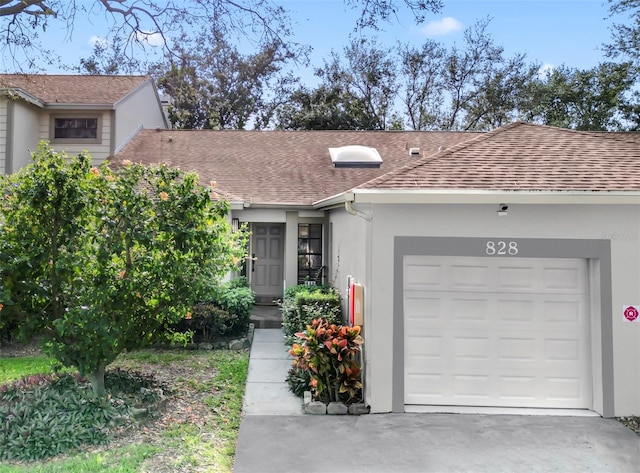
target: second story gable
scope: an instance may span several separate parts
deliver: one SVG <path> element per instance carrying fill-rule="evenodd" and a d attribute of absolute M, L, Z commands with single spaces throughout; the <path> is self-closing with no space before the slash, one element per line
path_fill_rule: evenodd
<path fill-rule="evenodd" d="M 35 150 L 41 140 L 49 141 L 54 147 L 73 155 L 87 150 L 97 164 L 114 155 L 137 133 L 144 128 L 167 128 L 167 123 L 156 89 L 150 77 L 140 76 L 41 75 L 8 75 L 0 75 L 0 173 L 9 174 L 31 162 L 31 152 Z"/>

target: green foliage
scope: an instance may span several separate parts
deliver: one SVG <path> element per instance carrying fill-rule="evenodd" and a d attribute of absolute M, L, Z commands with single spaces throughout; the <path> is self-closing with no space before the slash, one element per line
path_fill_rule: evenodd
<path fill-rule="evenodd" d="M 635 73 L 631 63 L 603 63 L 591 69 L 583 70 L 564 67 L 555 68 L 544 77 L 531 83 L 528 90 L 530 105 L 526 107 L 526 118 L 531 121 L 536 121 L 549 125 L 585 131 L 596 131 L 619 130 L 626 127 L 637 128 L 640 124 L 637 119 L 638 96 L 634 98 Z"/>
<path fill-rule="evenodd" d="M 29 375 L 45 373 L 51 373 L 59 367 L 51 358 L 44 356 L 31 356 L 25 357 L 0 358 L 0 385 L 8 382 L 17 380 L 25 376 Z"/>
<path fill-rule="evenodd" d="M 224 201 L 212 202 L 211 189 L 198 185 L 197 176 L 163 165 L 152 167 L 126 163 L 114 170 L 92 167 L 88 155 L 82 155 L 69 159 L 43 143 L 34 157 L 34 163 L 12 176 L 3 177 L 0 186 L 3 195 L 0 234 L 0 277 L 3 282 L 0 292 L 2 313 L 20 318 L 23 334 L 42 332 L 45 337 L 45 351 L 66 366 L 74 366 L 91 380 L 96 393 L 103 394 L 104 369 L 122 351 L 148 345 L 166 335 L 168 327 L 182 318 L 210 286 L 243 258 L 246 237 L 242 232 L 232 233 L 226 217 L 228 206 Z"/>
<path fill-rule="evenodd" d="M 362 393 L 361 372 L 359 360 L 363 340 L 360 334 L 360 327 L 339 326 L 322 319 L 315 319 L 304 331 L 296 335 L 302 340 L 301 344 L 295 343 L 288 353 L 294 357 L 293 367 L 289 375 L 300 377 L 300 372 L 306 372 L 310 377 L 309 385 L 315 398 L 326 403 L 341 401 L 348 403 L 359 401 Z M 299 382 L 295 386 L 300 389 Z"/>
<path fill-rule="evenodd" d="M 94 453 L 84 453 L 52 461 L 30 463 L 26 466 L 18 465 L 0 465 L 0 473 L 86 473 L 90 472 L 113 473 L 137 473 L 141 471 L 143 463 L 161 450 L 161 447 L 147 444 L 138 444 L 120 448 L 113 448 L 106 452 Z"/>
<path fill-rule="evenodd" d="M 298 285 L 286 289 L 281 306 L 283 321 L 283 329 L 286 345 L 291 346 L 296 340 L 296 333 L 302 332 L 314 319 L 322 318 L 332 323 L 338 324 L 342 322 L 342 315 L 339 292 L 328 286 L 316 286 Z"/>
<path fill-rule="evenodd" d="M 111 421 L 122 412 L 122 407 L 90 395 L 90 386 L 82 385 L 76 376 L 64 375 L 60 377 L 49 375 L 34 375 L 1 387 L 0 394 L 0 461 L 30 461 L 52 456 L 87 445 L 102 444 L 106 442 Z"/>
<path fill-rule="evenodd" d="M 290 391 L 298 397 L 303 397 L 305 391 L 311 391 L 311 381 L 312 379 L 310 371 L 301 369 L 297 366 L 291 368 L 288 372 L 286 379 Z"/>
<path fill-rule="evenodd" d="M 246 333 L 250 320 L 251 313 L 253 309 L 253 305 L 255 300 L 255 295 L 249 287 L 237 286 L 229 284 L 225 284 L 220 287 L 215 296 L 213 302 L 222 309 L 230 314 L 234 315 L 237 319 L 231 331 L 230 329 L 227 335 L 237 335 Z"/>
<path fill-rule="evenodd" d="M 196 303 L 187 317 L 175 326 L 178 331 L 192 330 L 196 340 L 210 342 L 220 337 L 229 337 L 243 335 L 247 333 L 255 297 L 254 292 L 250 289 L 246 278 L 240 277 L 229 281 L 214 288 L 208 296 L 205 301 Z"/>
<path fill-rule="evenodd" d="M 118 369 L 107 372 L 105 382 L 109 398 L 98 398 L 93 395 L 90 384 L 76 374 L 50 375 L 39 374 L 24 377 L 11 383 L 0 386 L 0 461 L 32 461 L 79 449 L 84 445 L 96 445 L 106 443 L 115 420 L 127 417 L 131 406 L 142 405 L 151 406 L 158 402 L 160 394 L 168 393 L 168 388 L 159 384 L 153 377 L 139 373 Z"/>
<path fill-rule="evenodd" d="M 233 331 L 236 325 L 237 317 L 229 313 L 212 303 L 203 302 L 195 304 L 192 311 L 190 320 L 186 320 L 198 339 L 207 342 L 213 341 L 216 337 L 225 336 Z"/>

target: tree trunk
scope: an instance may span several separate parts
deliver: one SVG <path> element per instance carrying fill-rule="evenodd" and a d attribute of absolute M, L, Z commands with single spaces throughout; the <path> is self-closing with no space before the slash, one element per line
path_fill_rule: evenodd
<path fill-rule="evenodd" d="M 105 369 L 106 365 L 100 362 L 95 372 L 87 374 L 87 378 L 90 382 L 93 390 L 94 395 L 97 397 L 103 397 L 106 395 L 105 386 Z"/>

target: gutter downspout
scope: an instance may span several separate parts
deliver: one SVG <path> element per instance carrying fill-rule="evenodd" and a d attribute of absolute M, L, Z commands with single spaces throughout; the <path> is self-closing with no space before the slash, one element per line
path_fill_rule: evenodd
<path fill-rule="evenodd" d="M 354 216 L 358 216 L 369 222 L 372 220 L 372 216 L 364 212 L 358 210 L 353 207 L 355 201 L 355 197 L 353 193 L 350 194 L 345 200 L 344 204 L 346 212 Z"/>
<path fill-rule="evenodd" d="M 345 200 L 345 210 L 350 214 L 355 216 L 358 215 L 358 211 L 353 208 L 353 201 L 351 200 L 352 201 L 347 200 L 346 202 Z"/>

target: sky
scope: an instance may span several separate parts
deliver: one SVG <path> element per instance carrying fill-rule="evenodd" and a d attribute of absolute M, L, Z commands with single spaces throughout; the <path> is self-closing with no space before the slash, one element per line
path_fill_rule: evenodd
<path fill-rule="evenodd" d="M 517 53 L 526 53 L 529 61 L 553 67 L 563 65 L 584 69 L 593 67 L 603 60 L 602 45 L 611 39 L 610 28 L 613 22 L 608 18 L 606 0 L 443 0 L 444 8 L 439 14 L 428 13 L 424 24 L 415 25 L 409 11 L 400 11 L 397 19 L 381 24 L 382 31 L 366 31 L 366 36 L 376 38 L 378 44 L 394 46 L 398 41 L 418 46 L 428 38 L 440 42 L 446 46 L 463 45 L 463 31 L 480 19 L 491 18 L 488 31 L 498 45 L 503 45 L 507 58 Z M 349 35 L 353 33 L 357 12 L 345 6 L 343 0 L 279 0 L 291 14 L 295 41 L 312 47 L 311 64 L 319 66 L 332 50 L 340 51 L 349 42 Z M 104 34 L 99 16 L 87 21 L 77 21 L 70 39 L 64 28 L 51 26 L 45 35 L 47 45 L 54 48 L 68 64 L 77 65 L 80 59 L 91 55 L 93 42 Z M 10 62 L 3 56 L 2 72 L 12 72 Z M 48 73 L 65 72 L 53 67 L 46 67 Z M 302 76 L 310 74 L 309 70 L 299 70 Z"/>
<path fill-rule="evenodd" d="M 557 67 L 562 64 L 579 68 L 591 68 L 603 60 L 601 45 L 611 40 L 610 27 L 613 22 L 607 19 L 608 9 L 602 0 L 444 0 L 444 8 L 438 15 L 430 14 L 422 25 L 414 25 L 407 11 L 394 23 L 382 25 L 386 31 L 367 34 L 376 37 L 380 43 L 392 45 L 398 41 L 420 46 L 428 37 L 447 46 L 463 44 L 463 31 L 480 19 L 491 18 L 488 31 L 498 45 L 502 45 L 508 57 L 517 53 L 525 53 L 530 61 Z M 355 13 L 345 8 L 340 0 L 288 0 L 285 4 L 293 12 L 295 21 L 300 22 L 296 37 L 300 42 L 314 45 L 314 57 L 325 57 L 332 48 L 341 50 L 353 28 Z"/>

